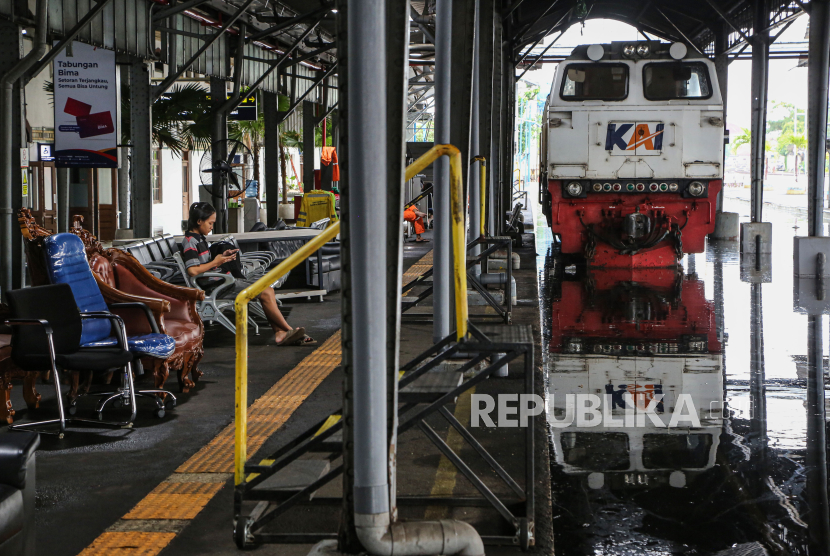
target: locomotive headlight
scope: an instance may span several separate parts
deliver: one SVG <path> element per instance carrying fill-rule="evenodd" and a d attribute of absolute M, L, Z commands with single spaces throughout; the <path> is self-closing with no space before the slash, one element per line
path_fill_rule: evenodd
<path fill-rule="evenodd" d="M 582 183 L 574 181 L 567 184 L 567 191 L 569 195 L 573 197 L 577 197 L 581 195 L 583 190 Z"/>
<path fill-rule="evenodd" d="M 695 181 L 689 184 L 687 189 L 690 194 L 695 197 L 701 196 L 705 191 L 705 186 L 701 182 Z"/>
<path fill-rule="evenodd" d="M 626 57 L 630 57 L 634 55 L 635 51 L 636 50 L 634 45 L 628 44 L 630 45 L 625 45 L 623 48 L 623 53 Z"/>
<path fill-rule="evenodd" d="M 641 57 L 647 57 L 650 53 L 650 49 L 648 45 L 639 45 L 637 48 L 637 54 Z"/>

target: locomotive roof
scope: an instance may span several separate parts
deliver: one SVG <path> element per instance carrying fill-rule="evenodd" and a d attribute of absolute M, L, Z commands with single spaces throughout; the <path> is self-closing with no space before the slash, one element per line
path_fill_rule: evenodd
<path fill-rule="evenodd" d="M 634 61 L 669 60 L 673 60 L 669 52 L 669 48 L 672 43 L 668 43 L 657 41 L 616 41 L 611 43 L 600 44 L 604 50 L 603 58 L 599 61 L 612 61 L 629 60 Z M 569 61 L 590 61 L 587 52 L 590 44 L 576 46 L 567 59 Z M 632 56 L 627 56 L 623 54 L 624 47 L 632 45 L 635 47 L 646 44 L 649 48 L 649 55 L 644 58 L 636 55 Z M 706 57 L 690 49 L 682 60 L 706 59 Z"/>
<path fill-rule="evenodd" d="M 630 24 L 646 34 L 650 38 L 689 44 L 689 54 L 695 53 L 696 49 L 707 54 L 715 53 L 715 34 L 728 34 L 724 50 L 733 51 L 743 46 L 745 37 L 753 35 L 753 0 L 505 0 L 505 6 L 516 6 L 505 21 L 505 38 L 513 41 L 516 46 L 533 44 L 538 38 L 565 30 L 588 19 L 611 19 Z M 778 27 L 786 24 L 804 13 L 800 6 L 801 2 L 792 0 L 771 0 L 767 2 L 770 12 L 770 27 Z M 740 29 L 741 33 L 735 31 L 732 25 Z M 728 19 L 730 23 L 725 22 L 721 14 Z"/>

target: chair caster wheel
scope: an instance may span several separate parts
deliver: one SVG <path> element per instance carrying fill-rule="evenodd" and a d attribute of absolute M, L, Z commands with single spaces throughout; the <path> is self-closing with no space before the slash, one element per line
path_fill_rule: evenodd
<path fill-rule="evenodd" d="M 247 516 L 240 516 L 237 520 L 234 530 L 234 539 L 236 544 L 239 549 L 249 549 L 253 547 L 252 537 L 250 529 L 253 521 Z"/>
<path fill-rule="evenodd" d="M 74 405 L 70 405 L 67 409 L 67 413 L 70 415 L 75 415 L 77 412 L 77 406 L 73 404 Z"/>
<path fill-rule="evenodd" d="M 102 412 L 96 412 L 96 417 L 99 421 L 103 421 L 104 420 Z"/>
<path fill-rule="evenodd" d="M 61 439 L 63 439 L 65 435 L 62 432 L 58 434 L 58 438 Z"/>
<path fill-rule="evenodd" d="M 159 408 L 154 411 L 154 413 L 155 417 L 159 418 L 159 419 L 164 417 L 166 412 L 164 408 Z"/>

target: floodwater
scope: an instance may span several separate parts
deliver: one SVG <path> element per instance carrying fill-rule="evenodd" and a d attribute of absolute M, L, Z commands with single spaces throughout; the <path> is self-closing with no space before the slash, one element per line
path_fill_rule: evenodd
<path fill-rule="evenodd" d="M 705 253 L 686 256 L 679 270 L 590 271 L 564 266 L 542 217 L 537 217 L 537 244 L 544 360 L 547 372 L 547 406 L 552 448 L 553 516 L 556 556 L 579 555 L 759 554 L 830 555 L 830 507 L 828 499 L 825 377 L 830 329 L 826 316 L 811 316 L 793 305 L 815 296 L 816 284 L 808 280 L 794 293 L 792 270 L 793 236 L 806 233 L 805 212 L 765 206 L 764 219 L 773 223 L 773 253 L 760 261 L 740 255 L 737 242 L 709 242 Z M 748 222 L 749 203 L 727 199 L 725 210 L 739 213 Z M 591 394 L 600 405 L 593 413 L 579 405 L 593 403 L 586 395 Z M 830 305 L 813 298 L 813 306 Z"/>

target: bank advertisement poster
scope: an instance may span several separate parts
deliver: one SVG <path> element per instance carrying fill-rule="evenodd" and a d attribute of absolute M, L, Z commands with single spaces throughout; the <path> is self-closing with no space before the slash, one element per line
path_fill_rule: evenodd
<path fill-rule="evenodd" d="M 114 51 L 99 48 L 78 42 L 74 42 L 55 58 L 53 64 L 54 90 L 55 132 L 54 154 L 56 166 L 60 168 L 118 168 L 117 148 L 119 128 L 119 95 Z"/>

